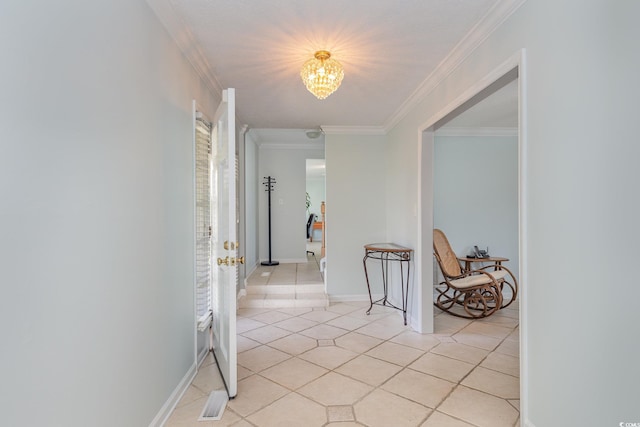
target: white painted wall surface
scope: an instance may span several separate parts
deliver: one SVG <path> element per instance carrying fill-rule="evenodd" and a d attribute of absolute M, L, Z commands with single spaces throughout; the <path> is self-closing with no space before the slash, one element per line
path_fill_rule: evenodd
<path fill-rule="evenodd" d="M 3 64 L 0 68 L 0 200 L 0 333 L 3 341 L 0 359 L 3 397 L 0 402 L 1 424 L 15 426 L 148 426 L 190 369 L 194 369 L 195 355 L 194 335 L 192 102 L 195 98 L 211 117 L 219 100 L 208 91 L 144 1 L 58 2 L 32 2 L 5 0 L 0 7 L 0 48 Z"/>
<path fill-rule="evenodd" d="M 268 260 L 268 195 L 264 183 L 264 177 L 271 176 L 277 180 L 271 195 L 272 247 L 272 259 L 281 262 L 306 262 L 306 159 L 310 158 L 323 159 L 324 155 L 324 149 L 290 148 L 272 148 L 267 144 L 259 147 L 259 184 L 258 188 L 259 236 L 259 252 L 261 261 Z"/>
<path fill-rule="evenodd" d="M 249 131 L 245 136 L 245 219 L 246 236 L 245 243 L 245 261 L 247 276 L 256 268 L 259 263 L 259 256 L 258 249 L 259 237 L 258 228 L 259 218 L 258 214 L 259 210 L 258 204 L 261 181 L 258 175 L 258 149 Z"/>
<path fill-rule="evenodd" d="M 501 256 L 510 259 L 503 264 L 518 277 L 518 144 L 517 137 L 491 136 L 441 136 L 436 132 L 435 142 L 434 183 L 434 227 L 443 230 L 457 255 L 464 256 L 472 252 L 474 243 L 484 250 L 488 245 L 491 256 Z"/>
<path fill-rule="evenodd" d="M 386 241 L 387 235 L 385 226 L 386 210 L 385 184 L 386 180 L 384 156 L 384 135 L 347 135 L 329 134 L 325 136 L 326 162 L 326 246 L 327 268 L 327 291 L 331 297 L 368 296 L 362 261 L 365 244 Z"/>
<path fill-rule="evenodd" d="M 522 425 L 542 427 L 560 425 L 601 426 L 638 421 L 637 385 L 640 375 L 637 311 L 631 302 L 640 298 L 640 287 L 632 280 L 620 280 L 612 273 L 633 265 L 640 232 L 637 219 L 640 215 L 636 184 L 640 179 L 639 167 L 640 146 L 637 142 L 637 101 L 640 97 L 640 86 L 635 85 L 640 59 L 637 42 L 640 37 L 640 3 L 623 1 L 539 1 L 528 1 L 508 19 L 398 123 L 389 134 L 389 143 L 407 158 L 417 150 L 419 126 L 523 47 L 526 49 L 525 81 L 526 85 L 525 178 L 528 191 L 523 229 L 526 236 L 525 280 L 529 298 L 523 302 L 522 344 L 523 404 Z M 388 187 L 389 224 L 396 230 L 405 229 L 407 241 L 416 228 L 417 219 L 403 225 L 415 204 L 394 192 L 400 185 L 412 190 L 417 175 L 417 165 L 396 161 L 389 162 Z M 595 257 L 584 257 L 591 248 Z M 620 297 L 623 303 L 612 302 Z"/>

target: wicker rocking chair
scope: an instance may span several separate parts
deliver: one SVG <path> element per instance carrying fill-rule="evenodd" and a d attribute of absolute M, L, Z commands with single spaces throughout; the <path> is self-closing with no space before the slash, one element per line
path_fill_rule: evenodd
<path fill-rule="evenodd" d="M 514 276 L 506 267 L 495 265 L 486 266 L 476 270 L 465 271 L 461 268 L 456 255 L 453 251 L 444 233 L 438 229 L 434 229 L 433 238 L 434 254 L 444 277 L 444 281 L 440 282 L 436 288 L 438 294 L 435 299 L 434 305 L 444 311 L 455 316 L 466 318 L 482 318 L 492 315 L 498 310 L 507 306 L 514 301 L 517 295 L 517 282 Z M 503 291 L 506 285 L 511 289 L 511 297 L 508 302 L 503 299 Z"/>

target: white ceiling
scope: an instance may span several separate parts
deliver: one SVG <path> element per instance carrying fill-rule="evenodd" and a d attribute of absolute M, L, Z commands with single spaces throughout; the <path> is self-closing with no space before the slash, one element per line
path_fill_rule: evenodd
<path fill-rule="evenodd" d="M 147 0 L 160 17 L 192 62 L 219 88 L 236 87 L 236 110 L 241 121 L 253 128 L 307 129 L 319 126 L 384 127 L 402 108 L 404 103 L 415 93 L 447 56 L 501 0 L 184 0 Z M 318 100 L 306 90 L 299 76 L 301 65 L 319 49 L 327 49 L 345 68 L 345 77 L 341 87 L 325 100 Z"/>

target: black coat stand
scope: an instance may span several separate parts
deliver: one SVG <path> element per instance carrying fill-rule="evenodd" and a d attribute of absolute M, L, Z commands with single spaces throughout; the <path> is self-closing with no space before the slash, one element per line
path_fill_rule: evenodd
<path fill-rule="evenodd" d="M 279 265 L 279 261 L 272 261 L 272 244 L 271 221 L 271 194 L 273 190 L 273 186 L 276 182 L 274 177 L 269 176 L 263 178 L 266 180 L 262 183 L 267 186 L 265 191 L 269 192 L 268 193 L 268 242 L 269 256 L 269 260 L 261 262 L 261 265 L 270 266 Z"/>

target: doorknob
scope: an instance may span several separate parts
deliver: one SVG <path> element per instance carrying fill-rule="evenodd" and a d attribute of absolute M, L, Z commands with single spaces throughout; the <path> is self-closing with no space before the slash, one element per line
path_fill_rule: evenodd
<path fill-rule="evenodd" d="M 235 248 L 235 244 L 233 242 L 229 243 L 228 241 L 225 241 L 223 245 L 225 250 L 234 250 Z"/>
<path fill-rule="evenodd" d="M 242 257 L 237 258 L 237 262 L 240 264 L 244 264 L 245 263 L 245 259 L 243 255 Z"/>
<path fill-rule="evenodd" d="M 228 266 L 230 261 L 228 256 L 224 258 L 225 259 L 219 258 L 217 259 L 217 263 L 219 266 L 223 264 Z"/>

